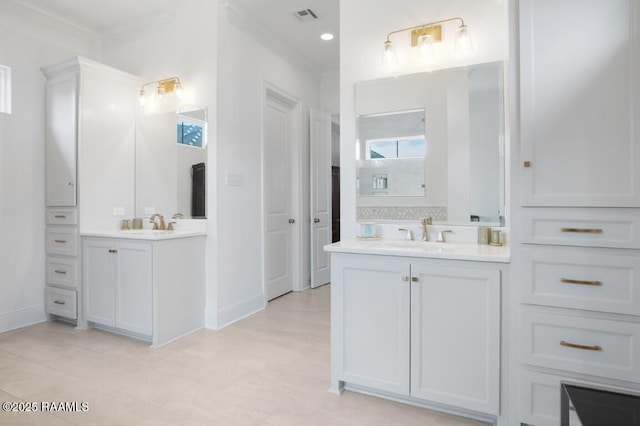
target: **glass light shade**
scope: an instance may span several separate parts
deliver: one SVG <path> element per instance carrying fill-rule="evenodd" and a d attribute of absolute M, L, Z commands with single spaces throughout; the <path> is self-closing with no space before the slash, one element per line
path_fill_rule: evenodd
<path fill-rule="evenodd" d="M 184 93 L 183 88 L 181 83 L 176 83 L 174 88 L 176 97 L 181 100 Z"/>
<path fill-rule="evenodd" d="M 432 36 L 428 34 L 424 34 L 419 36 L 417 40 L 417 49 L 416 54 L 418 60 L 428 61 L 432 61 L 437 59 L 437 54 L 435 48 L 435 44 Z"/>
<path fill-rule="evenodd" d="M 155 99 L 157 102 L 162 101 L 164 93 L 164 89 L 160 86 L 158 86 L 156 90 L 156 94 Z"/>
<path fill-rule="evenodd" d="M 394 46 L 391 41 L 386 41 L 383 48 L 382 65 L 385 69 L 389 71 L 393 71 L 397 69 L 398 63 L 398 59 L 396 50 Z"/>
<path fill-rule="evenodd" d="M 140 106 L 144 106 L 146 103 L 145 91 L 144 90 L 140 90 L 139 93 L 139 99 L 138 97 L 139 104 Z"/>
<path fill-rule="evenodd" d="M 461 25 L 456 32 L 456 36 L 454 44 L 454 51 L 456 54 L 460 54 L 464 55 L 473 52 L 474 48 L 473 42 L 469 28 L 465 25 Z"/>

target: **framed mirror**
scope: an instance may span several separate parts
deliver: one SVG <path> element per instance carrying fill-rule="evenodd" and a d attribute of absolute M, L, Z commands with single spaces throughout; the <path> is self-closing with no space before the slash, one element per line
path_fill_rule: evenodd
<path fill-rule="evenodd" d="M 356 203 L 358 220 L 417 220 L 421 217 L 431 216 L 435 222 L 454 224 L 468 224 L 472 222 L 495 225 L 502 224 L 504 213 L 504 63 L 497 62 L 442 70 L 360 82 L 356 84 L 356 115 L 357 127 L 356 150 Z"/>
<path fill-rule="evenodd" d="M 183 109 L 177 112 L 170 112 L 138 117 L 136 125 L 136 178 L 135 193 L 136 217 L 145 217 L 159 212 L 167 218 L 179 212 L 185 218 L 206 218 L 206 174 L 207 142 L 206 138 L 207 108 L 197 107 Z"/>

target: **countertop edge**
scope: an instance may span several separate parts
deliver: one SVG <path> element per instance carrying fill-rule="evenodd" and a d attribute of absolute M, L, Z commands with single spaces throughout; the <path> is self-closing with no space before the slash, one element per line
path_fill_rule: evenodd
<path fill-rule="evenodd" d="M 146 235 L 148 234 L 142 234 L 128 233 L 125 231 L 97 230 L 93 231 L 80 232 L 80 237 L 114 238 L 121 239 L 143 240 L 157 241 L 204 236 L 208 236 L 206 232 L 194 230 L 187 230 L 167 231 L 167 233 Z"/>
<path fill-rule="evenodd" d="M 332 253 L 359 254 L 389 256 L 447 260 L 472 261 L 500 263 L 506 264 L 511 262 L 510 249 L 508 246 L 497 248 L 496 249 L 505 253 L 490 254 L 486 253 L 475 253 L 467 251 L 461 252 L 438 252 L 426 251 L 422 252 L 413 250 L 412 251 L 391 247 L 364 247 L 359 244 L 360 240 L 347 240 L 347 244 L 356 244 L 353 246 L 341 246 L 340 242 L 332 244 L 326 245 L 322 248 L 327 252 Z M 472 244 L 465 244 L 464 247 L 468 249 L 474 248 L 479 249 L 485 247 Z"/>

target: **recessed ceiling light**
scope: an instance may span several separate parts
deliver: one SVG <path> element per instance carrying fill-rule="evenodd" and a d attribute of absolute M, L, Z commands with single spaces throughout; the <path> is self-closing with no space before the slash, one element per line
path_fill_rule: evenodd
<path fill-rule="evenodd" d="M 333 39 L 334 37 L 334 35 L 330 33 L 324 33 L 319 37 L 323 40 L 328 41 Z"/>

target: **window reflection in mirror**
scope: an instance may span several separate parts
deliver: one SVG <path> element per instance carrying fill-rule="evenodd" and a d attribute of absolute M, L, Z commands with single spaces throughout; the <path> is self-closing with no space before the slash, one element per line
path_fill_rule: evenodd
<path fill-rule="evenodd" d="M 415 110 L 386 113 L 362 115 L 357 117 L 358 125 L 358 147 L 356 155 L 358 161 L 357 174 L 357 194 L 361 196 L 424 196 L 424 185 L 425 127 L 424 110 Z"/>

